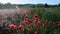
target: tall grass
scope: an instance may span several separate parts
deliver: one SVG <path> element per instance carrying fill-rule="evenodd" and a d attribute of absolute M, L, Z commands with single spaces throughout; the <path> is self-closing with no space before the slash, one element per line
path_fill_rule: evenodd
<path fill-rule="evenodd" d="M 60 7 L 51 7 L 49 8 L 34 8 L 31 10 L 31 14 L 37 13 L 38 15 L 39 13 L 39 17 L 43 20 L 55 21 L 60 21 L 60 14 L 59 16 L 60 12 Z"/>

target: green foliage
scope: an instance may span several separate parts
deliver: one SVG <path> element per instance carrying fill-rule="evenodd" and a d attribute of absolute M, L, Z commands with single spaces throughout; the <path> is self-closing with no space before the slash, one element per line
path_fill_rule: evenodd
<path fill-rule="evenodd" d="M 39 18 L 41 18 L 43 20 L 55 21 L 60 21 L 60 17 L 59 12 L 60 14 L 59 10 L 60 8 L 56 7 L 54 8 L 33 8 L 31 11 L 32 16 L 35 12 L 36 13 L 39 14 Z M 55 9 L 56 9 L 56 10 L 55 11 Z M 51 12 L 51 10 L 52 10 L 52 11 Z"/>

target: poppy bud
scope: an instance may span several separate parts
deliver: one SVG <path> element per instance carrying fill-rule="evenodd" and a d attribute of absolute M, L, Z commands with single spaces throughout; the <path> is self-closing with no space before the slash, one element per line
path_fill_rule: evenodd
<path fill-rule="evenodd" d="M 23 31 L 24 31 L 24 26 L 23 25 L 19 25 L 17 28 Z"/>

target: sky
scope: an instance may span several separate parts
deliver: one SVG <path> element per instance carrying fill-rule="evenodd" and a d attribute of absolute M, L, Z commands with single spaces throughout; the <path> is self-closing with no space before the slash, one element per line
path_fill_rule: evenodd
<path fill-rule="evenodd" d="M 60 2 L 60 0 L 0 0 L 0 2 L 5 4 L 6 3 L 17 4 L 39 4 L 37 3 L 46 4 L 44 3 L 50 4 L 54 4 L 52 5 L 57 4 L 59 4 Z"/>

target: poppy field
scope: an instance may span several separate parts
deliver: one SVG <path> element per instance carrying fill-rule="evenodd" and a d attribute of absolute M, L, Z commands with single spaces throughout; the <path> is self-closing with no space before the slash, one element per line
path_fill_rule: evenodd
<path fill-rule="evenodd" d="M 20 12 L 19 14 L 17 13 L 14 14 L 12 18 L 11 16 L 12 15 L 10 15 L 4 19 L 2 18 L 5 16 L 0 15 L 0 22 L 2 22 L 0 25 L 0 34 L 60 34 L 60 14 L 59 16 L 60 12 L 60 7 L 55 7 L 51 8 L 52 7 L 48 8 L 32 8 L 28 10 L 29 9 L 25 10 L 28 12 L 20 14 L 22 10 L 23 12 L 24 9 L 17 10 Z M 3 22 L 3 20 L 4 20 L 4 21 Z"/>

